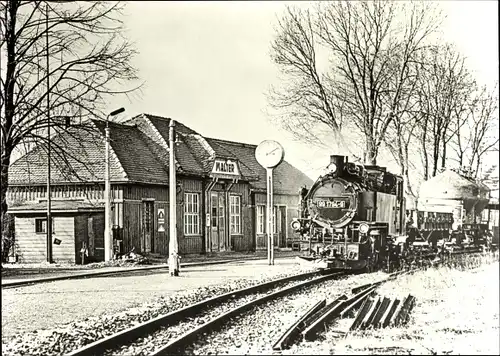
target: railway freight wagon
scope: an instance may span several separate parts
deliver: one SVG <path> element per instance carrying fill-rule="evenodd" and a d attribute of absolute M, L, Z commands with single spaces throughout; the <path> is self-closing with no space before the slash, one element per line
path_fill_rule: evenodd
<path fill-rule="evenodd" d="M 466 243 L 470 242 L 476 245 L 484 244 L 487 233 L 487 225 L 479 223 L 480 215 L 488 203 L 489 189 L 484 185 L 476 182 L 452 170 L 447 170 L 422 184 L 419 194 L 417 209 L 413 214 L 417 214 L 417 228 L 424 238 L 435 245 L 437 241 L 442 239 L 446 241 L 453 239 L 462 241 Z"/>

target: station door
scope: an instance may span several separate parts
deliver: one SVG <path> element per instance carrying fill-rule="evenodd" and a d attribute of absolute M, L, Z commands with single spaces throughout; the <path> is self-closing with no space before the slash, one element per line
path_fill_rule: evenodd
<path fill-rule="evenodd" d="M 225 243 L 227 236 L 227 232 L 225 226 L 225 213 L 226 209 L 225 202 L 224 192 L 211 192 L 210 207 L 210 247 L 213 252 L 221 251 L 225 250 Z"/>
<path fill-rule="evenodd" d="M 141 252 L 145 252 L 147 253 L 151 252 L 153 248 L 154 228 L 154 201 L 144 201 L 143 204 L 142 225 L 143 223 L 143 238 L 141 242 Z"/>

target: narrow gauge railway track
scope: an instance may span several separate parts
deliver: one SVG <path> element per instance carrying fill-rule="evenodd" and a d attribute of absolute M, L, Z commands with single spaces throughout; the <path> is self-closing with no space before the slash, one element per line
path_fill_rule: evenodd
<path fill-rule="evenodd" d="M 413 268 L 415 269 L 397 271 L 378 281 L 362 285 L 352 288 L 351 292 L 355 295 L 348 299 L 344 294 L 328 304 L 326 299 L 321 300 L 297 319 L 273 344 L 272 348 L 275 354 L 279 354 L 282 350 L 287 349 L 293 344 L 301 340 L 314 341 L 327 327 L 327 325 L 337 319 L 341 319 L 345 317 L 355 309 L 360 307 L 365 300 L 376 291 L 379 286 L 387 282 L 392 281 L 404 275 L 408 275 L 424 269 L 425 267 Z M 479 255 L 478 251 L 454 251 L 444 256 L 437 264 L 450 262 L 450 258 L 456 258 L 467 254 L 473 256 Z M 385 313 L 377 315 L 381 322 L 388 324 L 397 318 L 398 311 L 396 307 Z M 433 255 L 430 257 L 437 257 Z"/>
<path fill-rule="evenodd" d="M 212 307 L 226 304 L 240 304 L 242 298 L 244 305 L 248 304 L 248 297 L 258 293 L 268 293 L 264 297 L 269 299 L 302 287 L 346 274 L 327 270 L 316 271 L 303 273 L 278 279 L 213 297 L 157 317 L 148 321 L 93 342 L 71 352 L 66 356 L 130 354 L 130 350 L 135 354 L 145 354 L 150 355 L 154 352 L 164 354 L 163 348 L 157 351 L 146 344 L 157 337 L 156 333 L 166 332 L 165 337 L 170 340 L 184 331 L 192 329 L 185 325 L 180 327 L 181 331 L 177 330 L 170 332 L 171 328 L 178 326 L 184 322 L 191 326 L 194 318 L 198 318 L 198 323 L 206 316 L 202 314 Z M 188 332 L 175 340 L 174 346 L 178 348 L 193 337 L 197 332 L 202 332 L 205 328 L 194 328 L 195 332 L 191 334 Z M 307 280 L 273 292 L 269 292 L 274 288 L 278 288 L 284 284 L 291 283 L 305 279 Z M 207 328 L 213 327 L 217 322 L 207 324 Z M 171 343 L 167 343 L 167 350 L 172 348 Z M 225 313 L 226 317 L 231 317 Z M 259 298 L 251 298 L 256 300 Z"/>
<path fill-rule="evenodd" d="M 186 341 L 182 341 L 181 348 L 176 345 L 166 345 L 163 349 L 158 349 L 154 355 L 181 354 L 193 355 L 216 354 L 269 354 L 274 353 L 270 347 L 278 334 L 286 328 L 292 318 L 298 317 L 306 308 L 310 308 L 309 313 L 314 313 L 326 303 L 325 299 L 336 298 L 341 292 L 367 281 L 373 281 L 373 274 L 362 274 L 351 278 L 332 278 L 300 290 L 298 288 L 288 293 L 281 293 L 274 298 L 264 300 L 245 309 L 247 313 L 242 313 L 238 310 L 218 320 L 214 320 L 214 327 L 205 328 Z M 320 298 L 324 298 L 311 309 L 311 302 L 316 303 Z M 347 300 L 347 296 L 341 296 L 336 300 Z"/>
<path fill-rule="evenodd" d="M 394 280 L 401 275 L 413 273 L 419 269 L 394 272 L 383 279 L 379 281 L 366 284 L 353 288 L 351 292 L 356 294 L 349 298 L 344 294 L 327 304 L 325 298 L 317 303 L 288 328 L 285 332 L 273 345 L 273 351 L 279 351 L 289 348 L 293 343 L 303 339 L 310 341 L 314 340 L 321 331 L 325 329 L 325 325 L 334 319 L 344 317 L 354 309 L 360 306 L 363 300 L 373 293 L 378 286 L 388 281 Z"/>
<path fill-rule="evenodd" d="M 222 325 L 226 321 L 234 317 L 243 313 L 256 306 L 306 287 L 322 282 L 335 277 L 345 276 L 348 273 L 342 272 L 338 272 L 319 277 L 280 289 L 274 292 L 252 300 L 242 305 L 236 307 L 212 319 L 208 322 L 185 333 L 179 337 L 151 353 L 150 356 L 156 356 L 182 353 L 185 347 L 202 334 L 214 331 Z"/>

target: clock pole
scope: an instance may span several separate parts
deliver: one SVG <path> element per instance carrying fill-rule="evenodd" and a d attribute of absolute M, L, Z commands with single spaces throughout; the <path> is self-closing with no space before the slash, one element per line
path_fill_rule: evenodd
<path fill-rule="evenodd" d="M 274 246 L 273 240 L 274 224 L 276 223 L 273 218 L 274 217 L 273 204 L 273 168 L 266 168 L 267 184 L 267 215 L 268 219 L 267 223 L 268 239 L 268 261 L 269 265 L 274 265 Z"/>
<path fill-rule="evenodd" d="M 284 151 L 282 146 L 277 141 L 269 140 L 265 140 L 258 145 L 255 151 L 255 156 L 258 163 L 266 169 L 267 203 L 267 219 L 266 223 L 267 231 L 267 239 L 268 261 L 269 265 L 274 265 L 274 243 L 273 238 L 274 226 L 277 222 L 274 219 L 273 192 L 273 169 L 277 167 L 284 160 Z"/>

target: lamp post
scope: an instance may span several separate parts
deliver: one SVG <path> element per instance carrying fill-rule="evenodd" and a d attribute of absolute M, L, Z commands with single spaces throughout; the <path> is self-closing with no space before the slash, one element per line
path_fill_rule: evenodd
<path fill-rule="evenodd" d="M 105 181 L 105 222 L 104 239 L 105 261 L 110 261 L 113 257 L 113 240 L 111 232 L 111 214 L 110 210 L 111 204 L 110 176 L 109 155 L 109 143 L 110 139 L 109 118 L 113 116 L 117 115 L 125 111 L 123 107 L 114 111 L 107 115 L 106 119 L 105 136 Z"/>
<path fill-rule="evenodd" d="M 169 157 L 169 207 L 170 211 L 169 230 L 169 258 L 168 262 L 170 274 L 172 276 L 179 276 L 178 250 L 177 231 L 176 206 L 177 208 L 176 199 L 176 178 L 175 155 L 175 121 L 170 119 L 169 130 L 169 150 L 170 148 Z"/>

